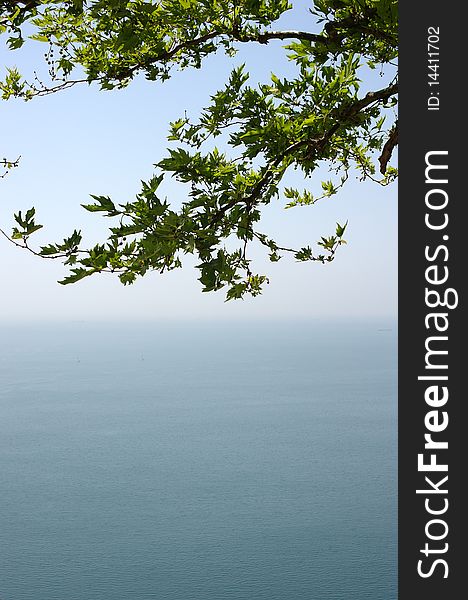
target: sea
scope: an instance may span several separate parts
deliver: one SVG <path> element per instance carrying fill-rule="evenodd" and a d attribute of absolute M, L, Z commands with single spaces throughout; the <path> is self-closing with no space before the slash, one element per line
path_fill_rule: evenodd
<path fill-rule="evenodd" d="M 94 322 L 0 324 L 0 600 L 397 600 L 397 401 L 396 322 L 376 319 L 369 321 L 98 323 Z"/>

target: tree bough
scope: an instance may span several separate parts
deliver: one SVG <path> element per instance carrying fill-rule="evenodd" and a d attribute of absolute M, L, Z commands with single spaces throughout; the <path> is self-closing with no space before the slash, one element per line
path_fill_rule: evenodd
<path fill-rule="evenodd" d="M 124 87 L 140 73 L 153 82 L 169 79 L 173 68 L 201 67 L 205 57 L 221 50 L 231 57 L 243 43 L 268 44 L 277 40 L 288 42 L 285 48 L 296 75 L 284 77 L 272 73 L 270 81 L 252 86 L 246 65 L 233 68 L 225 87 L 213 95 L 197 121 L 184 117 L 170 125 L 169 139 L 173 145 L 167 156 L 155 164 L 156 172 L 132 202 L 116 205 L 108 196 L 92 196 L 94 203 L 83 205 L 85 209 L 115 219 L 107 240 L 88 249 L 82 248 L 79 230 L 61 242 L 33 249 L 29 238 L 39 229 L 33 209 L 15 215 L 16 225 L 11 235 L 1 232 L 15 244 L 44 258 L 61 259 L 71 270 L 61 283 L 72 283 L 96 273 L 112 272 L 126 285 L 150 271 L 165 272 L 182 266 L 184 254 L 196 255 L 203 292 L 227 288 L 227 299 L 259 294 L 268 276 L 254 273 L 249 253 L 251 243 L 263 245 L 273 263 L 290 253 L 297 261 L 330 262 L 343 243 L 346 225 L 337 223 L 335 231 L 319 240 L 316 246 L 286 247 L 258 229 L 263 207 L 284 196 L 288 207 L 313 204 L 336 193 L 346 184 L 351 173 L 387 186 L 398 174 L 389 163 L 398 141 L 396 115 L 397 4 L 395 0 L 316 0 L 311 6 L 311 22 L 319 31 L 278 30 L 272 26 L 291 7 L 286 0 L 199 0 L 134 1 L 110 0 L 56 2 L 49 0 L 41 2 L 0 2 L 0 27 L 14 50 L 24 43 L 22 29 L 26 22 L 35 28 L 31 37 L 45 44 L 50 81 L 25 80 L 16 69 L 10 69 L 0 87 L 4 99 L 20 96 L 26 100 L 66 89 L 81 82 L 95 83 L 105 90 Z M 331 172 L 331 180 L 321 181 L 321 193 L 281 187 L 284 175 L 292 168 L 301 169 L 307 181 L 325 164 Z M 166 176 L 174 177 L 186 190 L 186 199 L 177 211 L 157 191 Z M 378 90 L 364 91 L 361 73 L 379 67 L 386 84 Z M 212 146 L 218 137 L 225 151 Z"/>

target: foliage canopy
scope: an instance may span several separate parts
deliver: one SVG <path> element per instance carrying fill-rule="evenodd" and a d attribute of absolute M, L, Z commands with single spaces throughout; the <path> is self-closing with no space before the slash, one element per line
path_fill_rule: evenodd
<path fill-rule="evenodd" d="M 263 207 L 284 194 L 288 207 L 310 205 L 337 192 L 345 184 L 351 172 L 357 171 L 361 180 L 372 179 L 385 186 L 395 178 L 396 170 L 388 164 L 397 141 L 396 101 L 397 87 L 394 65 L 397 55 L 397 0 L 315 0 L 310 6 L 310 25 L 318 31 L 275 30 L 275 22 L 292 7 L 287 0 L 86 0 L 20 2 L 0 0 L 0 28 L 12 50 L 20 48 L 28 36 L 45 44 L 50 81 L 25 80 L 16 69 L 9 69 L 0 87 L 4 99 L 17 96 L 26 100 L 66 89 L 81 82 L 96 83 L 104 90 L 126 87 L 139 73 L 152 81 L 166 81 L 175 68 L 203 68 L 204 57 L 222 51 L 231 57 L 245 43 L 268 44 L 281 39 L 296 75 L 273 74 L 268 82 L 250 86 L 247 66 L 233 67 L 224 88 L 215 93 L 196 121 L 185 116 L 170 124 L 168 155 L 156 164 L 156 174 L 143 185 L 135 200 L 117 206 L 109 197 L 97 196 L 83 208 L 115 219 L 106 242 L 83 250 L 79 230 L 61 242 L 33 250 L 29 237 L 42 226 L 36 224 L 34 208 L 16 215 L 11 241 L 43 257 L 62 258 L 71 272 L 61 283 L 72 283 L 97 272 L 115 272 L 125 285 L 152 270 L 164 272 L 181 266 L 184 253 L 197 256 L 203 292 L 227 287 L 227 299 L 259 294 L 267 277 L 253 273 L 248 247 L 254 242 L 264 246 L 272 262 L 290 253 L 299 261 L 331 262 L 343 240 L 346 224 L 338 224 L 333 234 L 322 237 L 315 250 L 310 246 L 287 248 L 258 229 Z M 324 164 L 331 170 L 331 180 L 321 182 L 321 194 L 313 196 L 309 191 L 281 187 L 286 171 L 299 168 L 308 179 Z M 157 191 L 165 176 L 171 176 L 186 187 L 186 199 L 177 211 Z M 379 67 L 385 85 L 370 91 L 363 87 L 362 72 Z M 220 138 L 224 152 L 212 142 Z M 15 164 L 4 159 L 4 168 Z"/>

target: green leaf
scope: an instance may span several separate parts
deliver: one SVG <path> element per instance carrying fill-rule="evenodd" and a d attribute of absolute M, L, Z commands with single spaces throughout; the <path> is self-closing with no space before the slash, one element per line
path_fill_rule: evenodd
<path fill-rule="evenodd" d="M 74 283 L 81 280 L 86 277 L 91 275 L 96 271 L 92 270 L 87 270 L 83 268 L 74 268 L 70 271 L 73 273 L 58 282 L 62 285 L 66 285 Z"/>
<path fill-rule="evenodd" d="M 59 251 L 57 247 L 53 244 L 49 244 L 40 248 L 40 254 L 43 256 L 49 256 L 57 254 Z"/>
<path fill-rule="evenodd" d="M 338 224 L 340 223 L 335 224 L 337 225 L 336 230 L 336 236 L 340 238 L 342 237 L 346 229 L 348 222 L 347 222 L 343 225 Z"/>
<path fill-rule="evenodd" d="M 100 196 L 90 195 L 95 201 L 96 199 L 97 204 L 82 204 L 81 206 L 90 212 L 108 212 L 109 217 L 118 215 L 119 213 L 114 204 L 109 197 L 105 196 Z"/>

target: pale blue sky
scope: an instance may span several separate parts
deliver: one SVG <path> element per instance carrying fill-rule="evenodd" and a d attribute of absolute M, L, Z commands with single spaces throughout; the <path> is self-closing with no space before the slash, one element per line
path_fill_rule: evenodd
<path fill-rule="evenodd" d="M 285 244 L 306 245 L 333 231 L 336 223 L 348 221 L 347 246 L 340 250 L 334 262 L 328 265 L 301 263 L 286 259 L 274 264 L 263 258 L 263 252 L 254 252 L 256 272 L 268 274 L 271 282 L 260 298 L 224 303 L 224 292 L 203 294 L 191 259 L 186 260 L 187 268 L 162 276 L 154 272 L 128 288 L 110 276 L 94 277 L 72 286 L 60 286 L 56 282 L 66 271 L 54 261 L 42 261 L 0 240 L 0 319 L 54 320 L 135 319 L 229 319 L 394 317 L 396 313 L 397 217 L 397 185 L 386 188 L 353 180 L 339 195 L 313 206 L 284 211 L 284 201 L 267 208 L 262 227 Z M 76 228 L 81 228 L 90 243 L 103 240 L 109 221 L 83 211 L 79 204 L 88 202 L 90 193 L 109 195 L 118 203 L 133 199 L 141 180 L 151 177 L 154 163 L 165 155 L 168 123 L 187 113 L 195 118 L 211 94 L 223 85 L 234 61 L 221 55 L 208 58 L 202 70 L 178 72 L 168 83 L 161 84 L 138 79 L 123 91 L 101 92 L 95 87 L 77 86 L 68 91 L 28 102 L 12 101 L 0 103 L 0 157 L 22 155 L 21 166 L 0 182 L 0 227 L 11 228 L 13 212 L 35 206 L 44 230 L 35 235 L 38 245 L 59 240 Z M 281 74 L 289 68 L 280 42 L 264 47 L 245 46 L 234 60 L 236 64 L 246 62 L 253 79 L 266 81 L 271 71 Z M 0 47 L 1 65 L 18 65 L 26 74 L 35 68 L 44 50 L 41 44 L 33 44 L 30 48 L 14 53 Z M 304 9 L 283 17 L 282 27 L 309 28 L 305 20 L 313 20 Z M 180 201 L 183 189 L 169 183 L 165 189 L 169 198 Z M 317 179 L 306 184 L 312 190 L 321 184 Z M 302 185 L 294 175 L 290 180 Z M 380 88 L 384 82 L 373 81 Z"/>

